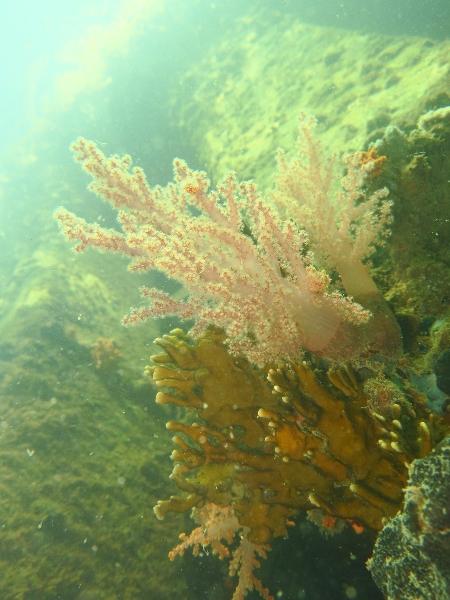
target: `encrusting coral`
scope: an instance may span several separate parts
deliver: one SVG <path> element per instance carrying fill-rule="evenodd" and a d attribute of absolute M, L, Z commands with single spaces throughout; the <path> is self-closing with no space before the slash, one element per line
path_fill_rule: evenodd
<path fill-rule="evenodd" d="M 446 429 L 443 419 L 427 410 L 424 397 L 402 380 L 397 387 L 379 372 L 363 378 L 349 367 L 334 367 L 325 371 L 306 361 L 269 370 L 267 375 L 244 359 L 231 357 L 223 343 L 224 335 L 212 329 L 196 341 L 177 329 L 155 341 L 164 351 L 154 356 L 149 370 L 158 389 L 156 402 L 184 407 L 190 414 L 189 422 L 167 422 L 167 429 L 174 433 L 173 470 L 171 477 L 183 493 L 158 502 L 154 510 L 159 519 L 171 512 L 185 512 L 211 503 L 232 508 L 249 541 L 258 544 L 267 544 L 275 537 L 286 535 L 294 517 L 305 511 L 325 531 L 339 531 L 347 523 L 358 533 L 367 528 L 377 531 L 400 509 L 411 460 L 428 454 L 434 444 L 442 438 Z"/>
<path fill-rule="evenodd" d="M 443 429 L 440 418 L 427 410 L 423 397 L 411 390 L 408 394 L 399 391 L 384 415 L 371 409 L 371 400 L 357 374 L 348 367 L 331 369 L 325 374 L 306 361 L 282 368 L 270 369 L 267 378 L 244 359 L 236 360 L 227 353 L 221 333 L 212 331 L 195 341 L 180 330 L 173 330 L 170 334 L 156 340 L 165 352 L 153 357 L 152 376 L 159 390 L 156 401 L 193 409 L 198 419 L 190 423 L 168 421 L 167 428 L 176 434 L 173 439 L 176 447 L 172 455 L 175 466 L 171 477 L 186 494 L 158 503 L 154 510 L 161 519 L 167 512 L 185 510 L 206 501 L 235 507 L 240 523 L 250 528 L 249 538 L 261 544 L 286 533 L 291 517 L 301 509 L 320 508 L 325 514 L 377 530 L 381 528 L 384 521 L 398 510 L 407 476 L 407 466 L 414 458 L 426 455 L 434 443 L 442 437 Z"/>

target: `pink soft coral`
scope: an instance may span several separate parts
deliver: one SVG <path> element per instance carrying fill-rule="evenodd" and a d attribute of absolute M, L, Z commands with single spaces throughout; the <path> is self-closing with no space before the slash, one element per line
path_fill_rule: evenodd
<path fill-rule="evenodd" d="M 76 158 L 93 178 L 90 189 L 117 208 L 121 231 L 90 224 L 64 209 L 57 210 L 56 215 L 67 238 L 77 241 L 76 250 L 83 250 L 89 246 L 130 256 L 132 270 L 159 270 L 184 285 L 185 299 L 176 299 L 160 289 L 144 288 L 141 293 L 151 304 L 134 310 L 123 320 L 126 324 L 139 322 L 148 318 L 172 315 L 196 321 L 192 333 L 199 334 L 212 324 L 224 329 L 230 353 L 245 355 L 250 361 L 260 365 L 279 360 L 298 360 L 303 348 L 334 359 L 352 358 L 375 344 L 378 350 L 385 340 L 377 337 L 393 320 L 371 278 L 363 260 L 385 233 L 390 214 L 383 189 L 362 202 L 364 176 L 368 169 L 354 160 L 348 162 L 348 173 L 340 185 L 312 133 L 312 122 L 304 121 L 300 130 L 307 146 L 290 162 L 281 157 L 279 181 L 270 201 L 262 196 L 254 183 L 239 184 L 232 173 L 215 190 L 211 190 L 206 174 L 192 170 L 181 160 L 174 160 L 174 182 L 164 187 L 150 187 L 142 170 L 131 166 L 130 156 L 108 158 L 91 142 L 79 138 L 72 147 Z M 348 296 L 330 287 L 330 278 L 324 267 L 337 270 Z M 383 314 L 383 321 L 370 325 L 371 312 Z"/>
<path fill-rule="evenodd" d="M 193 517 L 200 524 L 188 535 L 180 534 L 180 543 L 169 552 L 169 559 L 173 561 L 175 557 L 183 555 L 190 546 L 195 557 L 209 546 L 214 554 L 221 559 L 230 558 L 229 570 L 230 576 L 238 576 L 238 583 L 231 600 L 243 600 L 249 591 L 256 590 L 264 600 L 274 600 L 269 592 L 255 575 L 254 570 L 260 567 L 260 558 L 265 559 L 270 546 L 263 544 L 257 544 L 250 541 L 247 536 L 248 528 L 241 526 L 231 506 L 221 506 L 213 503 L 209 503 L 200 508 L 193 509 Z M 230 548 L 238 535 L 239 543 L 234 549 Z"/>

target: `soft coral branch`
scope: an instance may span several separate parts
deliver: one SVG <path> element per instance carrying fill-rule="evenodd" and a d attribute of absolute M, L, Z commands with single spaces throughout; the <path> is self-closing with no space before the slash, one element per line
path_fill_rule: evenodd
<path fill-rule="evenodd" d="M 260 567 L 260 559 L 265 559 L 270 548 L 265 544 L 257 544 L 248 539 L 248 528 L 241 526 L 231 506 L 224 506 L 208 503 L 202 507 L 193 509 L 193 518 L 200 524 L 189 534 L 181 534 L 179 544 L 169 552 L 169 560 L 173 560 L 178 556 L 182 556 L 190 547 L 195 557 L 210 546 L 213 554 L 222 559 L 230 559 L 229 568 L 230 575 L 238 577 L 237 586 L 231 600 L 243 600 L 249 591 L 256 590 L 264 600 L 273 600 L 273 598 L 253 572 Z M 232 549 L 236 536 L 239 536 L 239 544 Z"/>
<path fill-rule="evenodd" d="M 335 157 L 327 157 L 312 132 L 316 124 L 314 119 L 303 116 L 300 120 L 298 141 L 295 156 L 289 160 L 284 152 L 280 151 L 278 155 L 278 175 L 272 201 L 286 218 L 291 218 L 308 232 L 310 246 L 323 264 L 339 273 L 343 286 L 348 294 L 356 297 L 378 291 L 364 263 L 376 247 L 384 243 L 390 231 L 389 226 L 392 222 L 391 205 L 386 187 L 367 195 L 365 187 L 367 177 L 374 167 L 374 161 L 363 161 L 361 153 L 351 154 L 344 159 L 345 175 L 339 178 L 337 171 L 339 163 Z"/>

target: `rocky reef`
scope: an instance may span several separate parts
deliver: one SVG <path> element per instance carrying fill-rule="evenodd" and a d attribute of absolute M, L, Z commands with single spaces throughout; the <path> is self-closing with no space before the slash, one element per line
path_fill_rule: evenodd
<path fill-rule="evenodd" d="M 450 544 L 450 512 L 448 508 L 448 500 L 450 496 L 450 438 L 445 438 L 428 457 L 415 461 L 410 467 L 403 508 L 385 527 L 379 536 L 375 545 L 373 556 L 367 564 L 377 584 L 389 600 L 424 598 L 444 599 L 450 595 L 450 575 L 448 565 L 448 552 Z"/>

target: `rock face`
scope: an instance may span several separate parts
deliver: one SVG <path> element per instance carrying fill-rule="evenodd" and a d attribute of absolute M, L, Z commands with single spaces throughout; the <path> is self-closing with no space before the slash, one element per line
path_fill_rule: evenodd
<path fill-rule="evenodd" d="M 450 438 L 447 437 L 428 457 L 415 461 L 410 468 L 410 476 L 404 500 L 404 510 L 389 522 L 382 531 L 376 543 L 373 556 L 368 562 L 368 566 L 378 586 L 389 600 L 398 600 L 428 599 L 443 600 L 450 597 L 450 572 L 448 566 L 448 558 L 450 554 L 450 513 L 448 501 L 450 494 Z"/>
<path fill-rule="evenodd" d="M 215 180 L 223 176 L 229 170 L 236 170 L 241 178 L 256 178 L 260 184 L 271 184 L 272 154 L 277 147 L 292 148 L 298 115 L 302 112 L 310 113 L 318 117 L 323 143 L 334 151 L 341 152 L 361 149 L 366 141 L 379 139 L 388 125 L 395 125 L 403 129 L 413 126 L 424 112 L 449 105 L 448 67 L 449 41 L 436 42 L 425 38 L 366 34 L 335 28 L 314 27 L 286 17 L 262 11 L 236 23 L 232 35 L 228 35 L 188 71 L 178 87 L 172 116 L 183 134 L 198 150 L 199 156 Z"/>
<path fill-rule="evenodd" d="M 80 598 L 111 599 L 118 593 L 133 598 L 145 598 L 151 585 L 156 599 L 186 594 L 186 584 L 172 583 L 168 571 L 172 566 L 166 558 L 170 540 L 163 545 L 170 523 L 160 525 L 152 515 L 151 505 L 165 490 L 165 444 L 156 437 L 162 428 L 152 407 L 150 387 L 139 379 L 127 358 L 133 338 L 139 348 L 138 337 L 122 337 L 116 313 L 105 292 L 113 289 L 87 268 L 84 272 L 67 256 L 47 249 L 38 249 L 29 257 L 20 259 L 8 284 L 2 287 L 3 310 L 0 315 L 0 478 L 2 492 L 0 496 L 0 561 L 2 565 L 0 596 L 4 600 L 14 598 L 71 599 Z M 97 334 L 110 328 L 108 337 Z"/>

